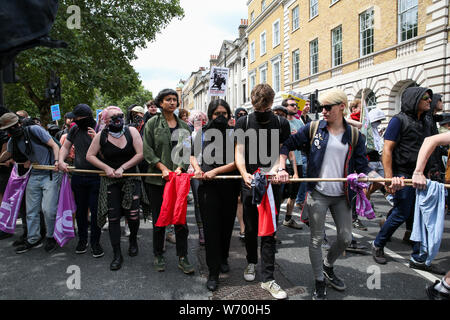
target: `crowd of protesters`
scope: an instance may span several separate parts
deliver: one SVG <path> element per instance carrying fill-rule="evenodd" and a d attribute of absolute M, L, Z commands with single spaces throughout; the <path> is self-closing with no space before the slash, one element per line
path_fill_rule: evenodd
<path fill-rule="evenodd" d="M 155 99 L 146 104 L 148 111 L 138 105 L 131 105 L 125 112 L 114 106 L 105 108 L 96 121 L 89 106 L 81 103 L 65 116 L 62 130 L 52 123 L 44 129 L 38 119 L 30 118 L 24 109 L 13 113 L 6 109 L 0 110 L 0 139 L 2 146 L 0 173 L 0 198 L 5 191 L 13 163 L 20 163 L 19 174 L 30 174 L 20 213 L 24 233 L 14 244 L 16 253 L 21 254 L 44 245 L 48 254 L 57 249 L 54 232 L 60 182 L 63 173 L 70 173 L 72 191 L 77 208 L 75 216 L 78 239 L 75 254 L 85 254 L 89 247 L 94 258 L 105 256 L 100 241 L 102 227 L 107 226 L 113 254 L 110 270 L 120 270 L 124 261 L 121 248 L 121 217 L 125 216 L 129 239 L 128 256 L 133 257 L 139 254 L 138 237 L 141 216 L 151 216 L 153 225 L 153 266 L 156 271 L 165 272 L 166 262 L 164 256 L 166 240 L 175 243 L 179 269 L 187 275 L 196 272 L 188 257 L 188 226 L 185 220 L 187 201 L 193 201 L 200 245 L 204 246 L 209 274 L 206 286 L 211 291 L 218 290 L 219 274 L 230 272 L 228 257 L 233 228 L 237 216 L 240 230 L 239 237 L 245 244 L 247 265 L 243 275 L 244 281 L 255 282 L 258 262 L 258 239 L 260 237 L 261 287 L 277 299 L 285 299 L 287 295 L 274 278 L 278 215 L 271 232 L 262 232 L 260 206 L 270 176 L 270 204 L 279 214 L 283 200 L 287 199 L 283 226 L 301 230 L 306 225 L 310 231 L 309 254 L 315 286 L 312 296 L 316 301 L 326 299 L 326 284 L 341 292 L 347 288 L 343 279 L 335 274 L 334 263 L 348 249 L 361 249 L 352 236 L 352 229 L 367 230 L 356 211 L 355 194 L 347 182 L 313 182 L 289 183 L 291 178 L 345 178 L 353 173 L 364 174 L 371 178 L 393 178 L 391 183 L 371 183 L 365 191 L 366 198 L 380 188 L 393 206 L 372 245 L 372 256 L 376 263 L 387 264 L 384 248 L 394 232 L 405 222 L 408 234 L 404 237 L 413 244 L 409 267 L 444 275 L 445 271 L 430 263 L 439 249 L 440 240 L 427 247 L 430 231 L 435 241 L 447 209 L 427 232 L 417 232 L 413 225 L 418 224 L 416 190 L 418 199 L 431 189 L 442 187 L 446 172 L 442 158 L 447 155 L 450 138 L 448 127 L 450 116 L 438 113 L 443 109 L 442 96 L 435 94 L 428 88 L 417 87 L 407 88 L 402 95 L 401 112 L 394 116 L 384 132 L 379 127 L 387 118 L 382 110 L 375 108 L 365 115 L 371 124 L 364 132 L 363 101 L 356 99 L 350 104 L 344 91 L 335 88 L 321 95 L 318 102 L 324 119 L 313 121 L 309 116 L 310 100 L 299 110 L 298 100 L 293 97 L 286 98 L 281 105 L 273 106 L 275 92 L 268 84 L 259 84 L 251 91 L 252 113 L 241 107 L 233 112 L 225 100 L 217 99 L 210 103 L 206 113 L 181 110 L 178 94 L 172 89 L 162 90 Z M 169 181 L 187 174 L 193 196 L 174 199 L 176 211 L 185 217 L 163 225 L 169 188 L 178 188 Z M 426 289 L 430 299 L 449 299 L 450 273 Z M 337 240 L 328 245 L 325 230 L 325 217 L 329 209 L 337 229 Z M 214 132 L 223 145 L 211 153 L 216 161 L 209 161 Z M 190 150 L 187 163 L 182 157 L 173 156 L 186 148 Z M 293 213 L 297 206 L 302 213 L 301 222 L 294 220 Z M 52 166 L 54 170 L 36 170 L 31 164 Z M 268 161 L 261 149 L 272 150 L 269 156 L 277 161 Z M 237 176 L 242 179 L 214 179 L 218 176 Z M 405 186 L 404 178 L 413 179 L 413 186 Z M 236 131 L 244 132 L 244 139 L 236 139 Z M 0 231 L 0 240 L 13 235 Z M 102 170 L 105 174 L 101 176 L 88 170 Z M 141 177 L 139 172 L 161 175 Z M 322 248 L 329 250 L 323 259 Z M 441 206 L 445 198 L 436 200 Z M 249 139 L 253 131 L 256 140 Z"/>

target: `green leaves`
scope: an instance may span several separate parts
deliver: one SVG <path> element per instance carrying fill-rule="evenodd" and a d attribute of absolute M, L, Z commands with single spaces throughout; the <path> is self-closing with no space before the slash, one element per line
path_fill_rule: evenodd
<path fill-rule="evenodd" d="M 136 58 L 135 53 L 136 49 L 146 48 L 147 42 L 155 40 L 155 35 L 168 25 L 173 18 L 182 18 L 184 13 L 178 0 L 61 0 L 56 20 L 51 32 L 51 38 L 66 41 L 70 47 L 66 49 L 52 49 L 40 47 L 22 52 L 17 58 L 19 69 L 17 73 L 20 78 L 20 85 L 5 85 L 5 102 L 10 109 L 17 110 L 36 105 L 43 122 L 49 121 L 50 107 L 51 101 L 45 98 L 45 92 L 52 69 L 61 78 L 62 92 L 62 100 L 60 104 L 63 113 L 70 111 L 77 103 L 86 103 L 96 108 L 105 106 L 93 105 L 101 101 L 125 107 L 134 103 L 142 105 L 151 98 L 151 93 L 143 89 L 138 74 L 129 63 Z M 66 24 L 74 12 L 67 13 L 67 8 L 72 5 L 79 6 L 81 14 L 81 29 L 69 29 Z"/>

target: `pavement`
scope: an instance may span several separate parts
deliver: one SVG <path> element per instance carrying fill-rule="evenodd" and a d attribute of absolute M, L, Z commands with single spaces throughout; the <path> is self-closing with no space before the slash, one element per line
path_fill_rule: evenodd
<path fill-rule="evenodd" d="M 89 252 L 81 255 L 75 254 L 76 238 L 50 254 L 39 248 L 20 255 L 15 253 L 11 243 L 21 234 L 20 219 L 14 237 L 0 241 L 0 300 L 139 300 L 273 300 L 272 296 L 260 288 L 258 268 L 256 281 L 249 283 L 242 278 L 246 264 L 244 243 L 239 239 L 239 227 L 236 219 L 231 245 L 229 261 L 231 272 L 220 275 L 218 291 L 211 292 L 206 289 L 207 271 L 204 247 L 199 245 L 193 205 L 189 203 L 187 218 L 190 232 L 188 240 L 189 258 L 196 271 L 194 275 L 185 275 L 178 269 L 175 245 L 166 242 L 167 271 L 159 273 L 152 269 L 152 222 L 142 220 L 138 238 L 139 256 L 131 258 L 127 255 L 128 239 L 122 236 L 122 247 L 124 262 L 121 270 L 113 272 L 108 269 L 112 258 L 112 252 L 107 231 L 103 231 L 101 243 L 105 251 L 105 257 L 94 259 Z M 354 237 L 368 248 L 365 254 L 347 253 L 336 262 L 335 271 L 346 283 L 347 289 L 340 293 L 328 287 L 328 300 L 408 300 L 427 299 L 424 287 L 443 277 L 409 268 L 407 264 L 412 247 L 402 241 L 405 229 L 402 225 L 392 237 L 385 250 L 389 260 L 388 265 L 377 265 L 371 255 L 369 242 L 375 238 L 380 228 L 379 223 L 391 207 L 379 192 L 372 198 L 378 217 L 371 221 L 362 219 L 369 231 L 354 230 Z M 308 226 L 298 230 L 279 225 L 277 234 L 282 243 L 277 246 L 275 279 L 288 294 L 290 300 L 310 300 L 314 285 L 308 252 L 309 236 Z M 443 269 L 450 270 L 450 215 L 446 215 L 444 235 L 439 253 L 433 262 Z M 326 232 L 330 242 L 334 241 L 336 235 L 332 216 L 327 214 Z M 294 212 L 294 218 L 300 221 L 297 207 Z M 284 218 L 284 203 L 279 221 Z"/>

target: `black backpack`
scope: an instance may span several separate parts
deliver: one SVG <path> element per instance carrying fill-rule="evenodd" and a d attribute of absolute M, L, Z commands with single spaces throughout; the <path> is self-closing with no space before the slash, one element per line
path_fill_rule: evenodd
<path fill-rule="evenodd" d="M 33 153 L 32 144 L 31 142 L 45 146 L 50 154 L 52 155 L 53 151 L 51 147 L 44 143 L 34 135 L 30 129 L 32 125 L 23 126 L 24 139 L 25 145 L 25 155 L 21 152 L 17 145 L 17 141 L 12 137 L 13 149 L 13 154 L 12 156 L 15 161 L 20 163 L 28 160 L 28 156 Z M 52 137 L 53 141 L 57 144 L 60 149 L 62 144 L 54 137 Z"/>

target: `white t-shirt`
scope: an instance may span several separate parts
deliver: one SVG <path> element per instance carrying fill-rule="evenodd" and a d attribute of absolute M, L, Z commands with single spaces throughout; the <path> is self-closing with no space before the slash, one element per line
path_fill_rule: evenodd
<path fill-rule="evenodd" d="M 344 132 L 336 136 L 330 134 L 327 145 L 319 176 L 319 178 L 343 178 L 345 162 L 349 147 L 349 145 L 341 142 Z M 321 193 L 328 196 L 340 196 L 344 195 L 344 182 L 318 182 L 315 189 Z"/>

